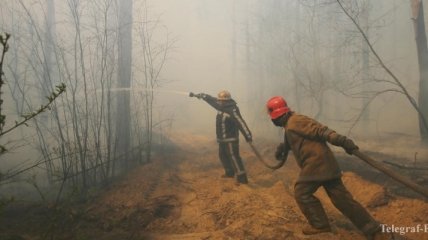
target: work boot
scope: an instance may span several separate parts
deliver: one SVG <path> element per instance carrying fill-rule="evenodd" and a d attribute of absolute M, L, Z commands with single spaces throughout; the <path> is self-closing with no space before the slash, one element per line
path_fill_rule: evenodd
<path fill-rule="evenodd" d="M 245 174 L 240 174 L 242 175 L 238 175 L 237 178 L 237 182 L 243 184 L 248 184 L 248 182 L 247 175 Z"/>
<path fill-rule="evenodd" d="M 308 221 L 308 224 L 302 230 L 302 231 L 305 235 L 309 235 L 316 234 L 324 232 L 331 232 L 331 228 L 326 214 L 320 202 L 316 201 L 317 202 L 309 203 L 299 203 L 299 206 Z"/>
<path fill-rule="evenodd" d="M 330 232 L 332 231 L 330 227 L 329 226 L 321 228 L 316 228 L 308 224 L 309 225 L 305 225 L 302 229 L 302 233 L 305 235 L 311 235 L 323 233 Z"/>

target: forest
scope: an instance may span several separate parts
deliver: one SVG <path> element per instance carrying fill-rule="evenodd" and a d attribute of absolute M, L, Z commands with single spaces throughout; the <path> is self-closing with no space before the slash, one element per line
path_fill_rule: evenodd
<path fill-rule="evenodd" d="M 428 11 L 422 0 L 184 0 L 63 0 L 1 0 L 0 9 L 0 240 L 57 239 L 366 239 L 365 235 L 329 200 L 330 194 L 321 188 L 314 194 L 322 201 L 333 231 L 309 237 L 301 233 L 307 222 L 296 201 L 294 189 L 300 170 L 295 156 L 290 152 L 284 166 L 276 170 L 268 169 L 261 160 L 274 164 L 277 145 L 284 141 L 284 130 L 273 125 L 266 108 L 267 101 L 274 96 L 284 97 L 291 111 L 308 116 L 355 142 L 364 156 L 370 156 L 374 166 L 356 154 L 349 154 L 337 145 L 329 144 L 340 166 L 344 185 L 369 213 L 384 226 L 398 226 L 393 239 L 428 239 L 428 46 L 424 13 Z M 214 96 L 225 90 L 230 93 L 252 134 L 250 142 L 241 129 L 238 149 L 248 177 L 248 184 L 238 184 L 232 179 L 222 178 L 223 168 L 216 129 L 216 115 L 222 112 L 191 96 Z M 422 226 L 420 231 L 409 231 L 416 226 Z"/>

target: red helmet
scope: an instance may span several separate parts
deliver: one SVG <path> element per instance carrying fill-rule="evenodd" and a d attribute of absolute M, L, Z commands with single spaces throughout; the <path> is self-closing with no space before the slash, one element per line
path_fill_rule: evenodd
<path fill-rule="evenodd" d="M 289 112 L 290 110 L 287 105 L 287 103 L 283 98 L 279 96 L 275 96 L 268 100 L 267 104 L 266 105 L 268 112 L 271 118 L 271 119 L 275 119 Z"/>

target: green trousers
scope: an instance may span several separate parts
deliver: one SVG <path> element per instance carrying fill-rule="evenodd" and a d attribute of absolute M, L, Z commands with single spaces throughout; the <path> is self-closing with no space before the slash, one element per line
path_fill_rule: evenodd
<path fill-rule="evenodd" d="M 323 187 L 336 208 L 344 215 L 361 231 L 367 236 L 370 235 L 379 230 L 380 225 L 367 211 L 361 204 L 354 200 L 350 192 L 346 188 L 340 178 L 326 181 L 298 182 L 295 186 L 295 198 L 298 205 L 308 221 L 314 228 L 322 228 L 329 227 L 329 222 L 322 205 L 318 198 L 313 195 L 319 187 Z"/>

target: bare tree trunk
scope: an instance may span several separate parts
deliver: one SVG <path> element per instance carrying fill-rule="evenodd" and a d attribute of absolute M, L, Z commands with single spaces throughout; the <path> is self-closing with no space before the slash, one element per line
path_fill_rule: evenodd
<path fill-rule="evenodd" d="M 323 122 L 326 117 L 325 110 L 325 100 L 326 76 L 325 66 L 322 62 L 321 35 L 320 31 L 323 24 L 320 19 L 320 13 L 315 9 L 311 10 L 313 15 L 310 25 L 311 31 L 311 43 L 313 46 L 312 50 L 313 58 L 314 74 L 310 74 L 312 75 L 310 83 L 312 88 L 317 89 L 311 93 L 316 100 L 315 102 L 317 106 L 317 112 L 313 118 L 317 119 Z M 318 5 L 321 3 L 317 0 L 314 4 Z"/>
<path fill-rule="evenodd" d="M 238 29 L 237 29 L 236 10 L 236 1 L 233 1 L 232 18 L 232 70 L 233 78 L 231 79 L 236 79 L 237 63 L 237 33 L 236 33 Z"/>
<path fill-rule="evenodd" d="M 157 44 L 152 40 L 155 33 L 153 26 L 157 26 L 158 22 L 150 20 L 146 3 L 145 2 L 142 19 L 137 22 L 141 22 L 139 30 L 140 38 L 142 46 L 142 54 L 139 56 L 142 58 L 143 62 L 144 82 L 140 82 L 136 81 L 135 84 L 142 84 L 142 87 L 148 90 L 144 93 L 141 93 L 141 98 L 144 107 L 142 111 L 143 113 L 145 125 L 145 131 L 137 136 L 140 142 L 139 153 L 142 153 L 144 148 L 145 153 L 145 161 L 150 163 L 153 149 L 153 132 L 156 124 L 154 122 L 154 108 L 155 98 L 154 91 L 157 86 L 160 86 L 160 74 L 166 62 L 168 51 L 171 46 L 167 31 L 166 34 L 166 41 L 162 44 Z M 136 115 L 135 126 L 139 127 L 138 113 Z M 138 101 L 136 98 L 134 101 Z M 137 129 L 135 132 L 139 132 Z"/>
<path fill-rule="evenodd" d="M 131 87 L 131 75 L 132 53 L 132 0 L 121 0 L 119 4 L 119 53 L 118 75 L 117 84 L 118 88 L 127 88 Z M 122 162 L 124 169 L 128 168 L 129 158 L 129 152 L 131 148 L 131 133 L 130 98 L 130 91 L 118 91 L 117 99 L 116 138 L 116 150 L 120 157 L 118 160 Z"/>
<path fill-rule="evenodd" d="M 300 2 L 296 0 L 295 4 L 294 33 L 294 42 L 296 45 L 296 52 L 300 52 L 301 50 L 301 45 L 299 41 L 301 36 L 300 37 L 301 31 L 300 27 L 301 21 L 300 19 L 301 15 Z M 297 68 L 293 73 L 295 90 L 294 88 L 295 96 L 295 107 L 294 107 L 297 111 L 301 111 L 301 100 L 300 95 L 301 97 L 300 68 L 300 64 L 295 67 Z"/>
<path fill-rule="evenodd" d="M 419 120 L 420 134 L 423 142 L 428 142 L 428 131 L 427 127 L 424 123 L 423 119 L 428 119 L 428 51 L 426 34 L 425 27 L 423 9 L 423 5 L 422 0 L 411 0 L 412 13 L 414 26 L 416 44 L 418 57 L 420 78 L 419 81 L 419 95 L 418 102 L 419 108 L 421 112 L 419 116 Z"/>
<path fill-rule="evenodd" d="M 247 83 L 246 87 L 247 91 L 247 97 L 250 99 L 254 99 L 254 88 L 255 88 L 253 83 L 254 69 L 251 64 L 252 60 L 251 50 L 251 43 L 250 22 L 250 15 L 249 11 L 250 7 L 250 2 L 248 1 L 249 2 L 245 2 L 245 11 L 246 13 L 244 26 L 245 50 L 245 71 L 246 75 L 245 75 Z M 254 106 L 254 102 L 253 101 L 249 101 L 247 102 L 248 106 L 246 106 L 250 109 Z M 252 117 L 255 117 L 253 113 Z"/>
<path fill-rule="evenodd" d="M 118 80 L 117 84 L 118 88 L 130 88 L 131 84 L 132 46 L 132 0 L 121 0 L 119 4 L 119 35 L 118 44 L 119 42 L 118 51 Z M 116 138 L 116 150 L 120 157 L 118 160 L 124 165 L 120 166 L 126 169 L 129 167 L 129 154 L 131 141 L 130 126 L 131 123 L 130 118 L 130 92 L 125 90 L 126 91 L 118 91 L 117 99 Z"/>
<path fill-rule="evenodd" d="M 51 84 L 52 74 L 51 68 L 53 64 L 53 53 L 54 43 L 55 21 L 55 6 L 53 0 L 47 0 L 47 11 L 46 24 L 44 44 L 44 50 L 43 48 L 44 53 L 43 76 L 43 83 L 41 97 L 43 102 L 45 100 L 45 96 L 50 93 L 52 88 Z"/>
<path fill-rule="evenodd" d="M 45 57 L 43 67 L 43 80 L 42 89 L 40 97 L 42 102 L 45 100 L 45 96 L 51 91 L 52 87 L 52 76 L 53 56 L 55 25 L 54 26 L 55 18 L 55 6 L 53 0 L 47 0 L 47 13 L 46 22 L 44 50 L 44 55 Z M 48 179 L 51 184 L 52 182 L 52 176 L 54 171 L 54 167 L 52 161 L 47 161 L 46 165 L 48 173 Z M 42 120 L 47 123 L 49 122 L 47 115 L 42 115 Z"/>
<path fill-rule="evenodd" d="M 361 38 L 362 50 L 362 76 L 361 82 L 362 80 L 362 91 L 365 95 L 370 90 L 368 85 L 369 79 L 369 70 L 370 72 L 369 66 L 370 58 L 369 54 L 370 50 L 368 45 L 363 37 Z M 362 105 L 363 111 L 361 121 L 362 119 L 362 124 L 364 129 L 368 129 L 370 116 L 370 106 L 368 106 L 369 100 L 368 96 L 364 96 L 362 100 Z M 361 14 L 362 27 L 368 38 L 369 36 L 369 10 L 370 12 L 369 1 L 365 7 L 363 7 Z"/>
<path fill-rule="evenodd" d="M 421 140 L 425 142 L 427 141 L 427 131 L 428 127 L 426 110 L 428 112 L 426 105 L 426 97 L 422 103 L 425 107 L 424 109 L 418 104 L 401 82 L 395 74 L 388 68 L 374 49 L 373 45 L 369 41 L 367 36 L 361 27 L 345 8 L 341 0 L 336 0 L 342 10 L 353 23 L 368 44 L 370 50 L 374 57 L 380 65 L 394 81 L 390 82 L 395 85 L 398 89 L 389 89 L 378 92 L 376 95 L 379 95 L 386 92 L 398 92 L 403 94 L 407 98 L 411 105 L 418 113 L 421 132 Z M 411 0 L 413 4 L 412 3 L 413 10 L 419 10 L 417 11 L 412 11 L 418 13 L 422 4 L 421 2 Z M 421 28 L 424 36 L 425 54 L 424 61 L 426 66 L 427 60 L 427 46 L 425 33 L 424 26 Z M 421 73 L 421 77 L 426 76 L 426 72 L 423 76 Z M 426 88 L 426 81 L 422 81 L 425 82 L 425 87 Z M 421 20 L 423 23 L 423 16 Z M 423 91 L 421 88 L 421 95 Z M 428 92 L 426 89 L 425 93 Z"/>

